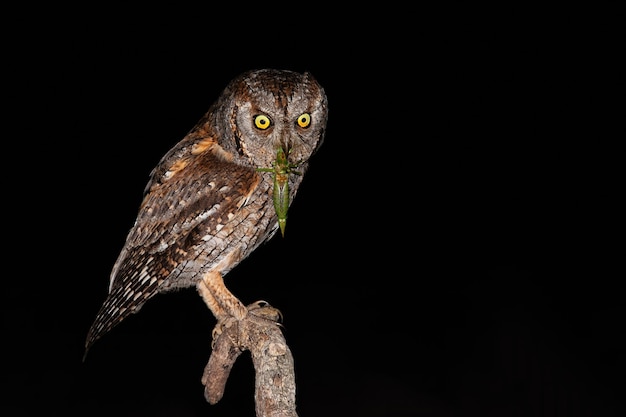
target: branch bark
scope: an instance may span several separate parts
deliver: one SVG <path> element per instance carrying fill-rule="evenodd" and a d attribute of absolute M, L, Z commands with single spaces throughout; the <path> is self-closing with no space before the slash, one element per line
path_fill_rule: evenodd
<path fill-rule="evenodd" d="M 205 398 L 211 404 L 216 404 L 223 396 L 227 379 L 237 358 L 246 350 L 250 351 L 255 371 L 255 405 L 257 417 L 297 417 L 295 399 L 295 380 L 293 356 L 280 329 L 279 321 L 281 317 L 280 311 L 263 302 L 248 305 L 249 313 L 241 322 L 233 319 L 225 322 L 220 333 L 214 340 L 214 347 L 203 374 L 202 382 L 205 387 Z"/>

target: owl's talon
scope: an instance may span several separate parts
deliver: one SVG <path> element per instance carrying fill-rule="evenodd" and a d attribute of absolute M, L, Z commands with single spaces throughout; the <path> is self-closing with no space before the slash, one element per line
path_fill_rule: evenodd
<path fill-rule="evenodd" d="M 247 306 L 249 313 L 258 317 L 259 317 L 276 322 L 278 325 L 282 325 L 283 317 L 282 312 L 278 309 L 273 307 L 267 302 L 263 300 L 259 300 Z"/>
<path fill-rule="evenodd" d="M 267 301 L 263 300 L 258 300 L 252 303 L 245 307 L 249 310 L 247 311 L 249 311 L 270 306 L 270 305 Z"/>

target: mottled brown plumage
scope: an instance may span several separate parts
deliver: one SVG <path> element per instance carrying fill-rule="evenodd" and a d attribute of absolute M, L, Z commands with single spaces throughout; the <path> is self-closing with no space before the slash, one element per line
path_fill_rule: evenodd
<path fill-rule="evenodd" d="M 151 173 L 137 217 L 111 273 L 109 292 L 89 331 L 85 346 L 85 355 L 93 343 L 132 313 L 136 313 L 148 299 L 159 293 L 195 286 L 219 323 L 229 318 L 242 319 L 248 310 L 224 285 L 222 277 L 278 230 L 277 216 L 273 206 L 273 172 L 258 169 L 273 167 L 278 150 L 282 149 L 300 174 L 306 171 L 309 158 L 322 143 L 327 119 L 327 100 L 323 89 L 309 73 L 265 69 L 247 72 L 233 80 L 194 128 L 164 156 Z M 289 195 L 292 202 L 303 175 L 289 175 Z M 303 115 L 310 115 L 310 125 L 297 119 Z"/>

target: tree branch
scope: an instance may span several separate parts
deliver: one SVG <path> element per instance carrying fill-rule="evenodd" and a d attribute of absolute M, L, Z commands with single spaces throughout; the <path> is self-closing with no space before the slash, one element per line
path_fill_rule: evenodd
<path fill-rule="evenodd" d="M 213 350 L 203 373 L 202 382 L 205 387 L 205 398 L 211 404 L 216 404 L 223 396 L 227 379 L 237 358 L 246 350 L 250 351 L 255 371 L 255 401 L 257 417 L 297 417 L 295 401 L 295 379 L 293 357 L 279 326 L 280 311 L 263 302 L 248 305 L 249 313 L 242 321 L 231 319 L 224 323 L 220 334 L 215 337 Z"/>

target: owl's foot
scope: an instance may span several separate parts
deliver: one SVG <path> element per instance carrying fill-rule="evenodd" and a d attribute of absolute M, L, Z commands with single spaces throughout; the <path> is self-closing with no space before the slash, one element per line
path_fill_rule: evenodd
<path fill-rule="evenodd" d="M 281 312 L 265 301 L 260 300 L 245 306 L 249 314 L 259 318 L 274 322 L 277 326 L 282 326 L 283 317 Z M 217 321 L 218 322 L 212 331 L 212 341 L 211 345 L 214 349 L 216 341 L 225 329 L 233 325 L 246 319 L 247 316 L 241 319 L 231 316 Z M 235 343 L 235 345 L 239 345 L 239 343 Z"/>
<path fill-rule="evenodd" d="M 247 306 L 248 312 L 253 315 L 259 317 L 275 322 L 280 326 L 283 320 L 282 314 L 280 310 L 271 306 L 269 303 L 263 300 L 259 300 Z"/>

